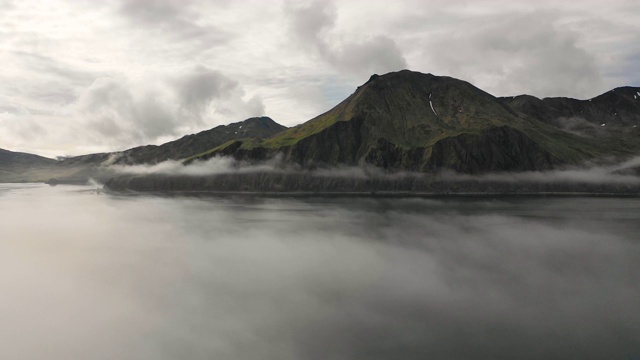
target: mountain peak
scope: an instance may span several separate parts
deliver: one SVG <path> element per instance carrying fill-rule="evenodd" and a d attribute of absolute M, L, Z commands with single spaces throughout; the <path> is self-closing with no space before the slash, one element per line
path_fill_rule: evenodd
<path fill-rule="evenodd" d="M 252 117 L 240 122 L 234 124 L 244 125 L 257 124 L 259 124 L 264 126 L 273 127 L 284 127 L 273 120 L 273 119 L 267 116 L 260 116 L 258 117 Z"/>
<path fill-rule="evenodd" d="M 236 141 L 211 150 L 198 158 L 205 159 L 218 154 L 250 159 L 263 159 L 274 154 L 282 154 L 283 158 L 302 165 L 325 164 L 357 164 L 364 162 L 390 169 L 431 170 L 443 167 L 472 172 L 495 170 L 503 171 L 548 168 L 554 164 L 575 161 L 583 157 L 583 142 L 514 111 L 498 99 L 467 82 L 450 77 L 403 70 L 382 75 L 374 74 L 349 97 L 332 109 L 308 121 L 262 141 Z M 565 146 L 569 142 L 573 147 Z"/>
<path fill-rule="evenodd" d="M 369 83 L 376 80 L 376 79 L 380 77 L 378 74 L 373 74 L 365 84 Z"/>
<path fill-rule="evenodd" d="M 259 116 L 255 117 L 251 117 L 237 123 L 249 123 L 254 122 L 271 123 L 275 123 L 275 121 L 269 117 L 267 116 Z"/>
<path fill-rule="evenodd" d="M 279 148 L 283 146 L 289 146 L 342 122 L 358 122 L 366 132 L 370 142 L 375 142 L 382 138 L 399 145 L 410 147 L 423 146 L 447 134 L 463 131 L 476 131 L 492 126 L 501 126 L 514 121 L 515 113 L 501 103 L 493 96 L 464 81 L 449 77 L 423 73 L 407 70 L 403 70 L 382 75 L 374 74 L 349 97 L 332 109 L 303 124 L 289 129 L 262 143 L 245 144 L 246 147 L 264 146 L 268 148 Z"/>

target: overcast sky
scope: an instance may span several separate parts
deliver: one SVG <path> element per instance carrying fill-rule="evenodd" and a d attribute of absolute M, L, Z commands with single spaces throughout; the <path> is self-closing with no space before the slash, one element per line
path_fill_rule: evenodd
<path fill-rule="evenodd" d="M 437 0 L 376 1 L 372 0 L 316 1 L 146 0 L 95 1 L 91 0 L 0 0 L 0 148 L 52 156 L 118 150 L 142 144 L 159 143 L 221 124 L 239 121 L 251 116 L 266 115 L 288 127 L 305 121 L 339 103 L 372 74 L 407 69 L 462 78 L 497 96 L 521 94 L 590 98 L 618 86 L 640 85 L 640 13 L 637 0 L 584 0 L 580 2 L 499 0 L 493 1 Z"/>

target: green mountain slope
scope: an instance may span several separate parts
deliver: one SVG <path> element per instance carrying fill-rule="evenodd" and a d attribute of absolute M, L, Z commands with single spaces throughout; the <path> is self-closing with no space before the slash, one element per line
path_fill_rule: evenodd
<path fill-rule="evenodd" d="M 230 141 L 248 138 L 258 139 L 267 138 L 281 132 L 288 128 L 277 123 L 268 117 L 255 117 L 243 121 L 215 127 L 195 134 L 187 135 L 179 139 L 159 145 L 148 145 L 133 148 L 120 152 L 93 154 L 74 157 L 62 161 L 64 165 L 100 164 L 104 162 L 111 164 L 131 165 L 136 164 L 151 164 L 169 160 L 177 160 L 186 158 L 208 150 Z"/>
<path fill-rule="evenodd" d="M 117 174 L 106 166 L 114 164 L 123 165 L 146 164 L 153 164 L 168 160 L 177 160 L 186 158 L 233 140 L 247 138 L 260 139 L 269 137 L 281 132 L 287 128 L 266 117 L 249 118 L 244 121 L 216 127 L 196 134 L 188 135 L 176 140 L 160 145 L 150 145 L 137 147 L 120 152 L 90 154 L 68 158 L 62 161 L 57 161 L 30 154 L 16 153 L 0 150 L 0 182 L 13 182 L 17 181 L 40 182 L 46 181 L 68 183 L 84 183 L 90 178 L 105 180 Z"/>
<path fill-rule="evenodd" d="M 375 75 L 344 101 L 329 111 L 305 123 L 262 141 L 250 140 L 230 142 L 201 154 L 193 159 L 204 159 L 217 155 L 232 155 L 241 159 L 259 160 L 281 153 L 286 160 L 307 166 L 369 163 L 389 169 L 427 171 L 449 168 L 465 172 L 534 170 L 545 169 L 561 164 L 576 163 L 598 156 L 600 151 L 596 142 L 559 129 L 513 109 L 493 96 L 461 80 L 404 70 L 380 76 Z M 625 149 L 613 149 L 613 153 L 624 153 Z"/>

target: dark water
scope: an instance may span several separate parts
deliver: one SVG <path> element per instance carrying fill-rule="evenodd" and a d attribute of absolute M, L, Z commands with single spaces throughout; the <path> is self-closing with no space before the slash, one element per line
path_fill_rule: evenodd
<path fill-rule="evenodd" d="M 0 359 L 637 359 L 640 352 L 640 200 L 596 198 L 411 199 L 335 198 L 298 199 L 113 197 L 89 192 L 90 188 L 0 184 Z"/>

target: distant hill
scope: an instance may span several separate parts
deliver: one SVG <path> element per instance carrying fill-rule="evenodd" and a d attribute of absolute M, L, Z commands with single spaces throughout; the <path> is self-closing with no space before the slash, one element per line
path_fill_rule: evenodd
<path fill-rule="evenodd" d="M 636 125 L 640 124 L 640 87 L 620 87 L 588 100 L 580 100 L 563 97 L 556 97 L 540 99 L 529 95 L 499 98 L 500 101 L 515 110 L 533 117 L 543 122 L 566 128 L 577 125 L 575 119 L 580 119 L 588 123 L 601 127 L 622 127 L 631 128 Z"/>
<path fill-rule="evenodd" d="M 222 125 L 196 134 L 188 135 L 176 140 L 160 145 L 150 145 L 137 147 L 120 152 L 100 153 L 71 157 L 61 161 L 56 161 L 35 155 L 0 151 L 0 182 L 28 181 L 33 182 L 51 181 L 53 183 L 82 183 L 91 178 L 105 181 L 109 178 L 116 175 L 107 165 L 116 165 L 153 164 L 168 160 L 178 160 L 193 156 L 229 141 L 237 139 L 250 138 L 259 139 L 268 137 L 288 129 L 267 117 L 257 117 L 226 125 Z"/>
<path fill-rule="evenodd" d="M 101 153 L 72 157 L 63 161 L 62 165 L 99 164 L 106 162 L 110 164 L 130 165 L 139 164 L 151 164 L 169 160 L 180 160 L 206 151 L 232 140 L 249 138 L 258 139 L 267 138 L 283 131 L 288 128 L 277 123 L 269 117 L 255 117 L 243 121 L 215 127 L 195 134 L 187 135 L 179 139 L 160 145 L 150 145 L 135 147 L 121 152 Z"/>
<path fill-rule="evenodd" d="M 239 159 L 260 160 L 281 152 L 285 159 L 307 167 L 342 164 L 355 165 L 364 162 L 392 170 L 408 170 L 426 172 L 448 169 L 469 173 L 492 171 L 513 171 L 542 170 L 565 164 L 575 164 L 606 154 L 627 155 L 633 150 L 615 145 L 602 147 L 600 142 L 566 131 L 523 111 L 510 107 L 508 101 L 499 99 L 464 81 L 453 78 L 404 70 L 380 76 L 374 75 L 345 100 L 329 111 L 300 125 L 286 130 L 266 140 L 246 139 L 229 142 L 191 159 L 205 159 L 217 155 L 231 155 Z"/>
<path fill-rule="evenodd" d="M 53 168 L 57 165 L 57 161 L 55 160 L 32 154 L 17 152 L 13 152 L 8 150 L 0 149 L 0 181 L 4 182 L 43 181 L 47 179 L 46 177 L 38 178 L 36 173 L 47 171 Z M 34 174 L 36 177 L 34 180 Z"/>
<path fill-rule="evenodd" d="M 0 149 L 0 169 L 7 169 L 15 167 L 32 166 L 49 166 L 54 165 L 58 162 L 52 159 L 32 154 L 20 152 L 14 152 L 2 149 Z"/>

